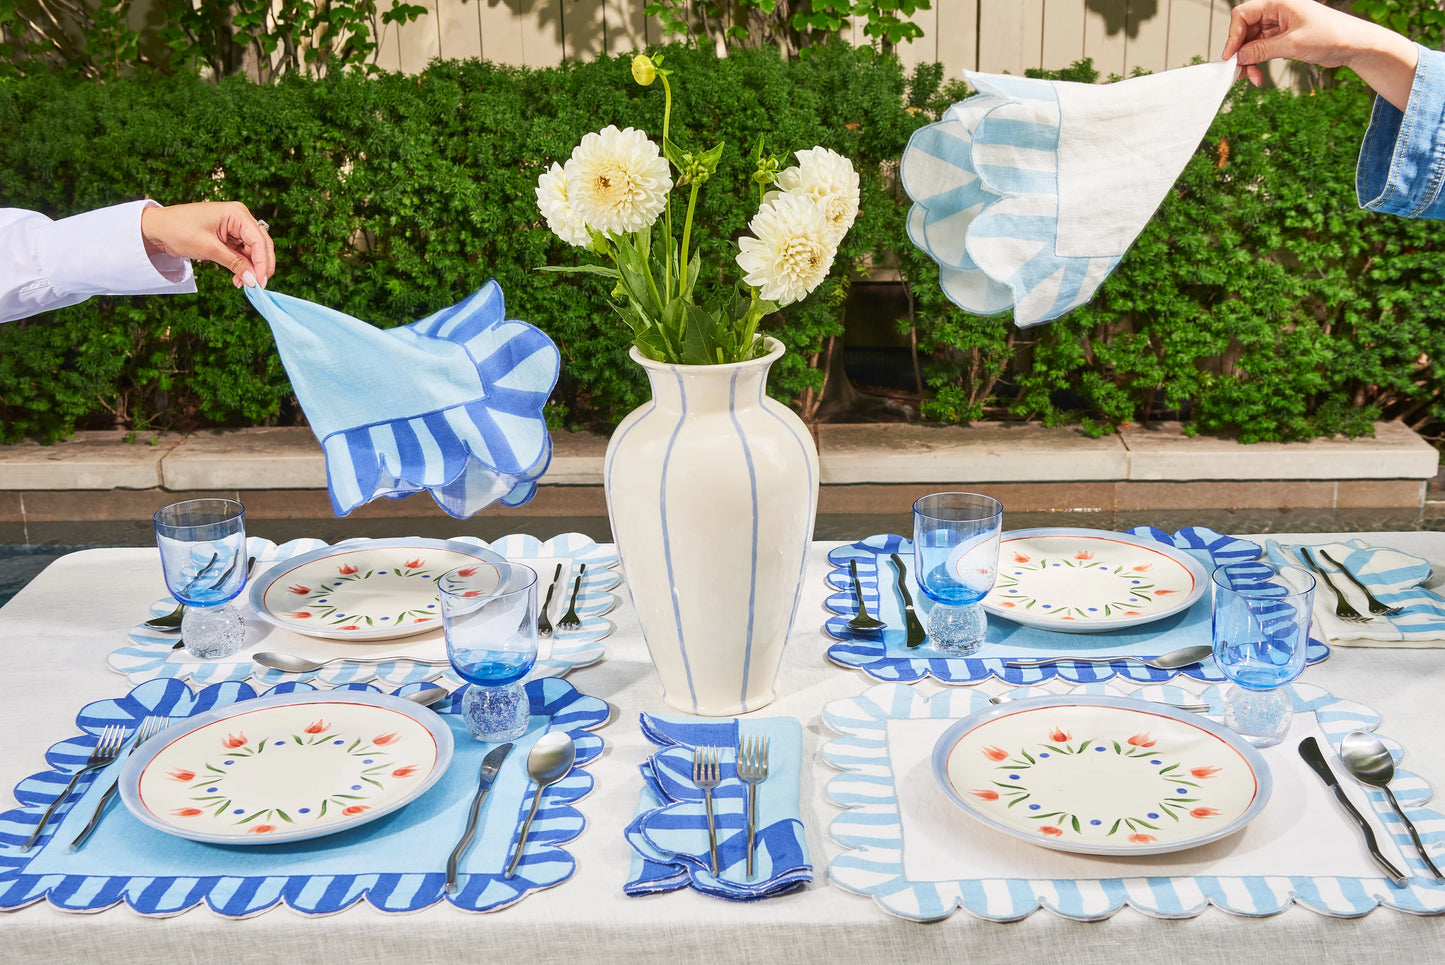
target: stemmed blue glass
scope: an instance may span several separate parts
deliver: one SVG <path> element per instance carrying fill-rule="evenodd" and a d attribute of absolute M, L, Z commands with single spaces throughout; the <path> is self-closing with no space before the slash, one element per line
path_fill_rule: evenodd
<path fill-rule="evenodd" d="M 246 542 L 243 504 L 231 499 L 207 498 L 184 501 L 163 507 L 154 514 L 153 519 L 166 584 L 173 597 L 185 606 L 180 628 L 186 651 L 196 657 L 217 659 L 233 655 L 244 645 L 245 625 L 240 611 L 228 602 L 239 594 L 247 581 Z"/>
<path fill-rule="evenodd" d="M 1002 503 L 989 496 L 964 492 L 930 494 L 917 500 L 913 506 L 915 577 L 920 588 L 933 604 L 928 614 L 927 635 L 934 648 L 949 656 L 964 656 L 974 653 L 983 641 L 987 627 L 986 616 L 980 603 L 992 588 L 996 578 L 1002 518 Z"/>
<path fill-rule="evenodd" d="M 1261 561 L 1221 565 L 1212 576 L 1214 594 L 1212 632 L 1214 657 L 1222 672 L 1234 683 L 1225 697 L 1224 723 L 1255 746 L 1272 746 L 1285 738 L 1292 719 L 1292 701 L 1283 686 L 1297 678 L 1305 667 L 1315 587 L 1314 576 L 1297 566 L 1275 566 Z"/>
<path fill-rule="evenodd" d="M 493 742 L 512 740 L 524 734 L 530 722 L 529 703 L 521 683 L 537 659 L 537 574 L 527 566 L 501 562 L 497 563 L 470 563 L 441 575 L 438 584 L 448 658 L 455 672 L 470 685 L 462 696 L 461 713 L 470 734 L 480 741 Z"/>

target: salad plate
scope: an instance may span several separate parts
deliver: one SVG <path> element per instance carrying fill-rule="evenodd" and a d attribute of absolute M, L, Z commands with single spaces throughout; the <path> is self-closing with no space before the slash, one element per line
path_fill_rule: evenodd
<path fill-rule="evenodd" d="M 1145 625 L 1184 612 L 1208 590 L 1209 577 L 1203 566 L 1188 553 L 1155 539 L 1114 532 L 1068 528 L 1039 528 L 1004 532 L 1001 537 L 997 581 L 981 604 L 988 613 L 1027 626 L 1067 633 L 1101 632 Z"/>
<path fill-rule="evenodd" d="M 249 600 L 258 617 L 276 626 L 309 636 L 343 641 L 368 641 L 397 638 L 439 629 L 442 623 L 436 581 L 441 574 L 470 562 L 487 567 L 505 559 L 499 553 L 468 542 L 419 538 L 347 540 L 290 558 L 265 570 L 250 586 Z"/>
<path fill-rule="evenodd" d="M 353 691 L 298 691 L 239 702 L 196 715 L 149 740 L 127 759 L 119 778 L 119 790 L 126 807 L 141 822 L 176 836 L 213 844 L 260 845 L 308 839 L 343 831 L 393 812 L 421 796 L 444 774 L 453 752 L 452 732 L 438 714 L 393 695 Z"/>
<path fill-rule="evenodd" d="M 1140 699 L 1069 695 L 1018 699 L 956 722 L 939 737 L 932 755 L 933 774 L 947 796 L 970 816 L 992 828 L 1041 847 L 1080 853 L 1123 856 L 1165 853 L 1197 847 L 1238 832 L 1264 808 L 1273 787 L 1270 772 L 1259 752 L 1237 735 L 1204 717 Z"/>

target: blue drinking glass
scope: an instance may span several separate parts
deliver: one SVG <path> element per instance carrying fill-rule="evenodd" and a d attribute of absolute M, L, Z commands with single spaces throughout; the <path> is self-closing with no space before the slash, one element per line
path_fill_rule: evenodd
<path fill-rule="evenodd" d="M 934 648 L 949 656 L 964 656 L 974 653 L 982 643 L 987 629 L 986 615 L 980 604 L 992 588 L 996 578 L 1002 518 L 1002 503 L 989 496 L 961 491 L 926 495 L 913 505 L 915 578 L 924 595 L 933 603 L 928 614 L 927 635 Z"/>
<path fill-rule="evenodd" d="M 1274 566 L 1261 560 L 1223 565 L 1213 572 L 1212 642 L 1216 663 L 1233 684 L 1225 698 L 1224 723 L 1255 746 L 1272 746 L 1285 738 L 1292 719 L 1292 701 L 1284 686 L 1302 674 L 1306 661 L 1315 585 L 1314 576 L 1297 566 Z"/>
<path fill-rule="evenodd" d="M 521 564 L 477 562 L 458 567 L 440 576 L 438 586 L 448 657 L 455 672 L 469 684 L 461 702 L 461 714 L 470 734 L 480 741 L 498 742 L 516 739 L 526 732 L 530 721 L 529 704 L 522 683 L 537 659 L 537 574 Z"/>
<path fill-rule="evenodd" d="M 175 599 L 186 606 L 180 627 L 186 651 L 195 657 L 217 659 L 231 656 L 244 645 L 245 623 L 240 611 L 228 602 L 239 594 L 247 581 L 246 542 L 243 504 L 231 499 L 207 498 L 180 502 L 163 507 L 154 514 L 153 521 L 167 587 Z"/>

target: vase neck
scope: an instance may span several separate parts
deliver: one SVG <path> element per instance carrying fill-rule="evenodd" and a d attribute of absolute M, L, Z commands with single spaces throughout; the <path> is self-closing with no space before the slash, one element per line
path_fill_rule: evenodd
<path fill-rule="evenodd" d="M 654 404 L 659 408 L 674 411 L 710 411 L 755 408 L 762 404 L 768 372 L 772 364 L 783 353 L 781 344 L 770 340 L 771 350 L 763 357 L 739 363 L 714 365 L 678 365 L 655 362 L 643 359 L 634 351 L 633 357 L 643 365 L 651 385 Z"/>

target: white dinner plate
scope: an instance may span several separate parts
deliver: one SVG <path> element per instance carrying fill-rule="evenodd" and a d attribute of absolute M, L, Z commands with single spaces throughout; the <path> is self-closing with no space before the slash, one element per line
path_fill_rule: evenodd
<path fill-rule="evenodd" d="M 1240 830 L 1264 808 L 1273 787 L 1270 771 L 1258 751 L 1237 735 L 1204 717 L 1139 699 L 1063 695 L 1018 699 L 957 722 L 940 735 L 932 756 L 933 774 L 947 795 L 969 815 L 1000 831 L 1041 847 L 1088 854 L 1137 855 L 1179 851 L 1212 842 Z"/>
<path fill-rule="evenodd" d="M 997 581 L 981 604 L 988 613 L 1025 625 L 1059 632 L 1086 633 L 1136 627 L 1182 613 L 1207 591 L 1210 579 L 1203 566 L 1188 553 L 1148 538 L 1107 531 L 1067 528 L 1040 528 L 1005 532 L 1001 537 Z"/>
<path fill-rule="evenodd" d="M 500 554 L 466 542 L 418 538 L 348 540 L 285 560 L 267 569 L 250 587 L 249 600 L 257 615 L 272 624 L 301 634 L 335 640 L 368 641 L 401 637 L 437 629 L 442 625 L 436 579 L 449 570 L 473 562 L 486 566 L 505 561 Z"/>
<path fill-rule="evenodd" d="M 451 759 L 454 739 L 442 718 L 409 700 L 367 691 L 299 691 L 233 703 L 195 716 L 164 731 L 142 744 L 126 761 L 118 781 L 124 805 L 142 822 L 167 833 L 203 842 L 233 845 L 259 845 L 301 840 L 339 832 L 379 818 L 416 799 L 441 777 Z"/>

